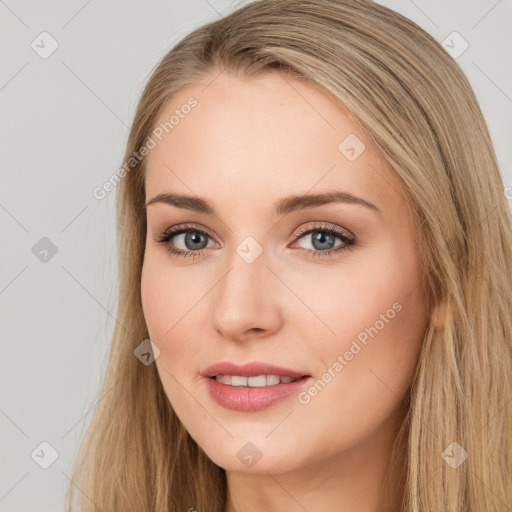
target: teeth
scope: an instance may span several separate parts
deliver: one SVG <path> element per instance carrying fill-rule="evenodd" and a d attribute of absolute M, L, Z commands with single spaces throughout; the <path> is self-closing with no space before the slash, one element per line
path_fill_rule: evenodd
<path fill-rule="evenodd" d="M 238 386 L 261 387 L 276 385 L 280 383 L 289 383 L 298 379 L 289 376 L 267 375 L 262 375 L 249 377 L 241 376 L 222 375 L 218 375 L 214 378 L 221 383 L 233 386 Z"/>
<path fill-rule="evenodd" d="M 280 383 L 280 376 L 274 375 L 267 375 L 266 378 L 266 385 L 275 385 Z"/>
<path fill-rule="evenodd" d="M 248 384 L 248 378 L 243 376 L 231 376 L 231 385 L 234 386 L 247 386 Z"/>

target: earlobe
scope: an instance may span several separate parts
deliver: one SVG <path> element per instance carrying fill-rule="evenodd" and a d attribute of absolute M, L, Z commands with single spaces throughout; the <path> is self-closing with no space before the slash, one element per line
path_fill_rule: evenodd
<path fill-rule="evenodd" d="M 447 312 L 447 306 L 446 301 L 441 301 L 436 305 L 435 305 L 432 311 L 431 316 L 431 321 L 432 325 L 436 330 L 440 330 L 444 328 L 446 324 Z"/>

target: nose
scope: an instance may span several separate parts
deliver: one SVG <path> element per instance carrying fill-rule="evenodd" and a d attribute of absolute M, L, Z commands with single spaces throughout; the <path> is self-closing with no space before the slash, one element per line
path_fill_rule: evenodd
<path fill-rule="evenodd" d="M 282 313 L 280 301 L 283 291 L 278 289 L 283 286 L 268 266 L 268 262 L 263 253 L 254 261 L 249 263 L 236 253 L 229 259 L 229 268 L 212 294 L 212 304 L 211 323 L 214 330 L 224 338 L 231 341 L 246 341 L 251 338 L 261 338 L 266 337 L 279 330 L 282 319 Z"/>

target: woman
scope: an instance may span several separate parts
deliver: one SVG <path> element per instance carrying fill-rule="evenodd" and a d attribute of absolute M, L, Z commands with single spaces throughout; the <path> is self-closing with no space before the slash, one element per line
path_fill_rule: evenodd
<path fill-rule="evenodd" d="M 511 456 L 512 223 L 493 146 L 475 95 L 458 65 L 430 35 L 406 18 L 374 2 L 353 0 L 260 0 L 197 29 L 177 44 L 155 69 L 141 97 L 129 136 L 118 199 L 120 246 L 120 296 L 118 318 L 102 398 L 83 445 L 68 496 L 71 511 L 74 490 L 83 510 L 192 511 L 320 510 L 381 511 L 505 511 L 512 507 Z"/>

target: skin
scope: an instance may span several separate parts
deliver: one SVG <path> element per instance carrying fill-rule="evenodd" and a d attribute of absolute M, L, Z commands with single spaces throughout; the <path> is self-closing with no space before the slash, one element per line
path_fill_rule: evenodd
<path fill-rule="evenodd" d="M 151 339 L 160 350 L 156 363 L 167 397 L 186 429 L 207 455 L 227 472 L 228 496 L 226 511 L 369 511 L 398 510 L 401 489 L 397 473 L 388 469 L 392 449 L 403 415 L 401 400 L 410 383 L 428 321 L 428 314 L 415 227 L 397 179 L 374 144 L 353 124 L 346 110 L 316 87 L 273 72 L 244 80 L 223 72 L 178 92 L 161 112 L 160 121 L 164 122 L 193 95 L 199 104 L 152 149 L 147 159 L 146 200 L 168 192 L 204 197 L 216 210 L 216 217 L 158 202 L 147 206 L 147 236 L 141 286 L 143 309 Z M 267 362 L 304 372 L 318 380 L 350 347 L 353 340 L 397 303 L 402 307 L 354 357 L 305 405 L 295 395 L 258 413 L 226 410 L 210 397 L 200 372 L 218 361 Z M 357 204 L 339 203 L 326 204 L 276 217 L 272 211 L 273 202 L 284 196 L 344 190 L 374 204 L 380 212 Z M 330 257 L 307 255 L 303 249 L 322 252 L 311 234 L 297 238 L 298 228 L 314 226 L 319 222 L 356 236 L 357 244 Z M 193 252 L 203 248 L 203 255 L 192 259 L 174 256 L 153 239 L 170 227 L 186 222 L 193 223 L 209 234 L 202 245 L 178 234 L 168 245 Z M 351 162 L 337 147 L 350 134 L 355 134 L 366 146 L 358 158 Z M 235 250 L 247 236 L 252 236 L 264 251 L 249 264 Z M 236 455 L 250 441 L 262 454 L 258 462 L 248 469 Z M 334 236 L 327 249 L 339 247 L 345 243 Z M 393 485 L 399 493 L 392 496 Z"/>

